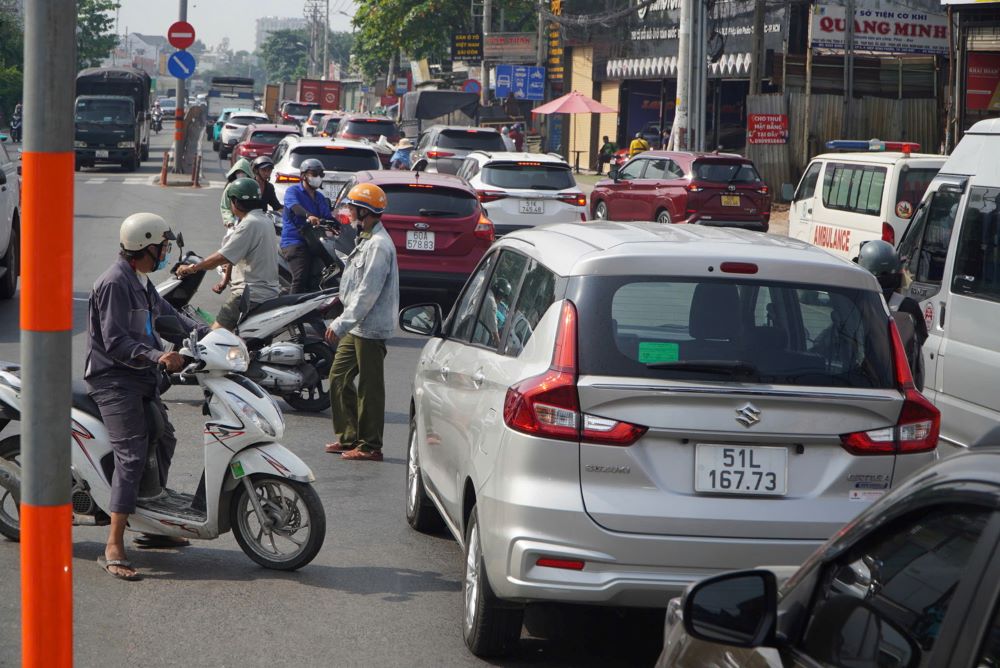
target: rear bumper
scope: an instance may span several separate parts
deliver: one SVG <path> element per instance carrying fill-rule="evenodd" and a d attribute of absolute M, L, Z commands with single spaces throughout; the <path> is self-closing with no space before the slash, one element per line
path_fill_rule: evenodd
<path fill-rule="evenodd" d="M 690 224 L 696 224 L 708 226 L 728 227 L 732 227 L 762 232 L 767 232 L 769 228 L 769 218 L 750 220 L 741 220 L 717 219 L 705 220 L 693 215 L 686 222 Z"/>
<path fill-rule="evenodd" d="M 135 149 L 131 148 L 120 149 L 117 148 L 113 149 L 75 149 L 75 158 L 77 163 L 119 163 L 135 157 L 136 153 Z M 97 153 L 98 150 L 107 151 L 107 156 L 98 158 Z"/>

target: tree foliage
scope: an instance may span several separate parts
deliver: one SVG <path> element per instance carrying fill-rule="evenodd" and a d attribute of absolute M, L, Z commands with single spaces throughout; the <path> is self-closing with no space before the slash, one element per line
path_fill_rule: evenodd
<path fill-rule="evenodd" d="M 308 61 L 308 36 L 304 30 L 279 30 L 270 33 L 258 52 L 269 81 L 275 82 L 284 81 L 292 81 L 306 76 Z"/>
<path fill-rule="evenodd" d="M 115 0 L 77 0 L 77 61 L 78 69 L 100 66 L 103 60 L 109 56 L 117 44 L 118 37 L 114 32 L 114 13 L 121 5 Z"/>

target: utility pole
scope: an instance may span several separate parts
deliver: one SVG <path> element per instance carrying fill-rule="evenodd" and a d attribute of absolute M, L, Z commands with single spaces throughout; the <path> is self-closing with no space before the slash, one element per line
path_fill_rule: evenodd
<path fill-rule="evenodd" d="M 488 38 L 492 28 L 492 0 L 484 0 L 483 7 L 483 22 L 482 27 L 484 55 L 482 63 L 482 95 L 481 100 L 484 105 L 490 100 L 489 88 L 490 76 L 489 63 L 486 58 L 485 51 Z"/>
<path fill-rule="evenodd" d="M 175 113 L 174 154 L 174 173 L 183 173 L 183 164 L 182 157 L 184 142 L 184 114 L 186 95 L 186 84 L 185 79 L 176 79 L 177 102 Z M 179 0 L 179 20 L 187 22 L 187 0 Z"/>
<path fill-rule="evenodd" d="M 21 559 L 22 666 L 29 668 L 71 668 L 73 661 L 72 553 L 70 487 L 71 450 L 71 371 L 74 157 L 73 99 L 76 64 L 76 0 L 33 0 L 24 4 L 24 114 L 35 121 L 24 126 L 22 205 L 23 223 L 20 311 L 22 376 L 21 491 L 20 497 Z"/>
<path fill-rule="evenodd" d="M 753 27 L 751 51 L 751 61 L 749 95 L 761 95 L 762 80 L 764 75 L 764 60 L 765 54 L 764 43 L 764 29 L 765 7 L 764 0 L 755 0 L 754 6 Z"/>
<path fill-rule="evenodd" d="M 329 23 L 329 0 L 325 0 L 324 24 L 323 43 L 323 53 L 322 70 L 320 78 L 324 80 L 328 79 L 329 69 L 329 34 L 330 30 Z"/>
<path fill-rule="evenodd" d="M 689 71 L 691 42 L 691 16 L 694 0 L 681 0 L 680 7 L 680 17 L 678 41 L 677 80 L 674 120 L 669 143 L 671 150 L 680 151 L 685 151 L 689 150 L 688 137 L 688 131 L 690 95 L 689 87 L 690 75 Z M 631 137 L 626 137 L 626 142 L 631 141 Z"/>
<path fill-rule="evenodd" d="M 847 0 L 846 7 L 845 37 L 844 48 L 844 100 L 843 137 L 848 138 L 853 136 L 852 118 L 853 110 L 853 84 L 854 46 L 855 0 Z"/>

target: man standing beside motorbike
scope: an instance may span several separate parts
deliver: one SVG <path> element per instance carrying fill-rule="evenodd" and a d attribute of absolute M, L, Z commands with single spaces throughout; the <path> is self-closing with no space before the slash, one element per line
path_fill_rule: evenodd
<path fill-rule="evenodd" d="M 249 290 L 248 299 L 251 307 L 278 296 L 280 292 L 277 249 L 274 243 L 274 226 L 261 210 L 261 193 L 256 180 L 241 177 L 229 185 L 230 208 L 237 222 L 232 231 L 226 238 L 221 249 L 198 263 L 191 265 L 181 265 L 175 273 L 180 277 L 213 269 L 224 264 L 232 266 L 231 294 L 220 309 L 213 326 L 233 330 L 239 322 L 240 304 L 244 291 Z"/>
<path fill-rule="evenodd" d="M 322 162 L 317 159 L 310 158 L 303 161 L 300 166 L 301 182 L 289 187 L 286 191 L 284 199 L 283 222 L 280 246 L 283 254 L 288 262 L 292 277 L 290 293 L 295 294 L 309 291 L 308 281 L 312 257 L 301 231 L 307 225 L 319 225 L 323 219 L 331 218 L 331 210 L 329 202 L 320 190 L 322 186 L 325 169 Z"/>
<path fill-rule="evenodd" d="M 183 367 L 183 360 L 177 352 L 167 352 L 152 326 L 157 316 L 177 317 L 187 330 L 196 329 L 206 334 L 208 329 L 179 313 L 158 294 L 146 274 L 164 268 L 174 235 L 164 219 L 152 213 L 137 213 L 125 219 L 120 228 L 120 257 L 96 282 L 90 296 L 85 376 L 92 397 L 97 404 L 115 453 L 110 506 L 111 522 L 105 553 L 98 561 L 107 572 L 119 579 L 134 580 L 140 577 L 126 557 L 124 537 L 128 516 L 135 512 L 140 482 L 146 465 L 149 444 L 146 405 L 158 412 L 165 425 L 159 441 L 158 460 L 161 486 L 165 487 L 176 440 L 158 391 L 159 365 L 174 373 Z M 187 546 L 187 540 L 145 534 L 133 543 L 142 548 Z"/>

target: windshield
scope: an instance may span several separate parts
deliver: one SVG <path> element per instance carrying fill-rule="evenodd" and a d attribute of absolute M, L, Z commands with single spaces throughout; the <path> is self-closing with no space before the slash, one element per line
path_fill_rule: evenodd
<path fill-rule="evenodd" d="M 134 120 L 132 112 L 132 103 L 126 100 L 93 99 L 89 100 L 84 99 L 77 102 L 76 109 L 76 121 L 81 122 L 108 123 L 129 123 Z"/>
<path fill-rule="evenodd" d="M 276 145 L 285 137 L 290 133 L 267 131 L 255 131 L 249 139 L 250 142 L 255 143 L 271 145 Z"/>
<path fill-rule="evenodd" d="M 398 136 L 398 131 L 393 121 L 372 119 L 366 119 L 364 120 L 355 120 L 349 121 L 341 126 L 342 133 L 357 136 L 363 136 L 376 138 L 381 135 L 385 135 L 388 138 Z"/>
<path fill-rule="evenodd" d="M 560 190 L 572 188 L 576 186 L 575 180 L 568 166 L 533 162 L 518 162 L 516 163 L 495 163 L 487 165 L 482 171 L 482 180 L 485 184 L 506 189 Z"/>
<path fill-rule="evenodd" d="M 383 187 L 387 197 L 386 215 L 421 217 L 429 216 L 455 218 L 466 218 L 476 214 L 479 201 L 470 193 L 460 190 L 449 188 L 408 185 L 388 185 Z"/>
<path fill-rule="evenodd" d="M 693 175 L 696 180 L 720 183 L 753 183 L 761 180 L 752 164 L 712 160 L 710 161 L 696 161 L 693 166 Z"/>
<path fill-rule="evenodd" d="M 315 147 L 301 147 L 293 150 L 291 154 L 291 165 L 297 169 L 305 159 L 312 158 L 319 159 L 323 164 L 326 171 L 353 172 L 372 169 L 379 169 L 380 165 L 377 155 L 374 151 L 368 149 L 326 146 L 317 146 Z"/>
<path fill-rule="evenodd" d="M 590 276 L 581 279 L 580 331 L 589 333 L 580 339 L 580 371 L 584 374 L 682 380 L 733 380 L 780 385 L 880 388 L 895 388 L 888 321 L 879 293 L 824 285 L 795 284 L 737 279 L 704 281 L 669 277 Z"/>
<path fill-rule="evenodd" d="M 502 151 L 506 151 L 506 147 L 500 134 L 495 132 L 470 131 L 458 130 L 446 130 L 441 132 L 436 145 L 441 148 L 451 148 L 467 150 Z"/>
<path fill-rule="evenodd" d="M 284 109 L 284 113 L 293 116 L 306 116 L 314 109 L 319 107 L 314 103 L 287 103 Z"/>

